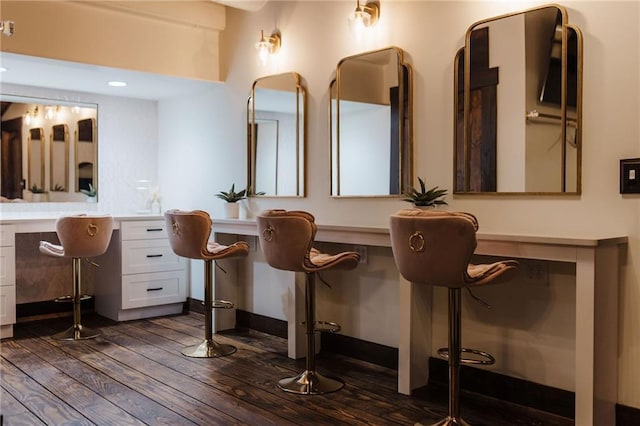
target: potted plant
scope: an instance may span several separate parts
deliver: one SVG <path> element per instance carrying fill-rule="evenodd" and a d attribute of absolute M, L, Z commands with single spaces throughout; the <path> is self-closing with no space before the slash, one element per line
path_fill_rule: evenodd
<path fill-rule="evenodd" d="M 402 201 L 412 202 L 416 207 L 431 207 L 433 208 L 439 205 L 447 205 L 448 203 L 441 198 L 448 194 L 446 189 L 440 189 L 436 186 L 428 190 L 427 191 L 425 182 L 422 178 L 418 177 L 420 187 L 419 191 L 412 187 L 408 187 L 403 194 L 406 198 Z"/>
<path fill-rule="evenodd" d="M 33 184 L 29 189 L 29 190 L 32 194 L 32 201 L 35 202 L 46 202 L 47 200 L 47 191 L 43 188 L 39 187 L 37 184 Z"/>
<path fill-rule="evenodd" d="M 226 201 L 225 208 L 225 218 L 238 218 L 239 214 L 239 205 L 236 203 L 239 201 L 247 198 L 247 193 L 246 188 L 238 192 L 235 192 L 235 184 L 232 184 L 230 191 L 221 191 L 215 195 L 216 197 Z"/>
<path fill-rule="evenodd" d="M 89 189 L 81 189 L 80 191 L 87 196 L 87 202 L 91 202 L 95 203 L 97 200 L 97 191 L 90 182 L 89 185 Z"/>

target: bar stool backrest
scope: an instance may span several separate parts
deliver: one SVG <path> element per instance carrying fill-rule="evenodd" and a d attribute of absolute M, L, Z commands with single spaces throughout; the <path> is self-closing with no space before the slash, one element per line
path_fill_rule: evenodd
<path fill-rule="evenodd" d="M 390 231 L 393 254 L 399 271 L 404 278 L 411 282 L 446 287 L 464 287 L 468 285 L 467 270 L 472 256 L 477 244 L 476 239 L 477 222 L 474 216 L 468 213 L 431 210 L 403 209 L 390 217 Z"/>
<path fill-rule="evenodd" d="M 78 215 L 76 216 L 67 216 L 59 218 L 56 223 L 56 232 L 63 248 L 65 257 L 81 258 L 98 256 L 105 253 L 110 242 L 113 229 L 113 218 L 110 216 L 96 216 Z"/>
<path fill-rule="evenodd" d="M 170 245 L 175 254 L 182 257 L 205 260 L 209 258 L 207 246 L 212 227 L 212 221 L 208 213 L 200 210 L 188 211 L 174 210 L 170 210 L 165 213 L 165 221 L 169 238 Z"/>
<path fill-rule="evenodd" d="M 257 217 L 258 231 L 261 247 L 266 259 L 270 266 L 277 269 L 301 272 L 307 272 L 308 267 L 314 267 L 310 264 L 309 255 L 317 229 L 313 215 L 302 211 L 266 210 Z"/>

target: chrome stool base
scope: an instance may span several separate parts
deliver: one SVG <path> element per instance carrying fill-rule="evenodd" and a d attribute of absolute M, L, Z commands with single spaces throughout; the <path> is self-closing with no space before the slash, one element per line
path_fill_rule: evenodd
<path fill-rule="evenodd" d="M 325 376 L 313 371 L 307 370 L 295 377 L 282 379 L 278 383 L 279 388 L 286 392 L 304 395 L 318 395 L 335 392 L 343 388 L 344 386 L 344 382 L 337 378 Z"/>
<path fill-rule="evenodd" d="M 235 353 L 238 349 L 232 345 L 220 344 L 212 340 L 207 339 L 200 344 L 191 346 L 183 349 L 181 352 L 184 356 L 199 358 L 213 358 L 225 356 Z"/>
<path fill-rule="evenodd" d="M 82 340 L 91 339 L 96 337 L 102 334 L 100 330 L 95 330 L 78 324 L 70 327 L 66 330 L 52 335 L 52 339 L 59 340 Z"/>

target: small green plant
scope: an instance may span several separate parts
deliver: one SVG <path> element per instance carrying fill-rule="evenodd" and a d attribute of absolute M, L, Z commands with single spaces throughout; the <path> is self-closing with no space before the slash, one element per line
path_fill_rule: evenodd
<path fill-rule="evenodd" d="M 42 194 L 46 193 L 45 189 L 40 187 L 35 184 L 33 184 L 29 189 L 30 192 L 34 194 Z"/>
<path fill-rule="evenodd" d="M 96 197 L 97 195 L 97 191 L 90 182 L 89 185 L 89 189 L 82 189 L 80 190 L 81 192 L 89 197 Z"/>
<path fill-rule="evenodd" d="M 406 197 L 403 201 L 411 202 L 416 206 L 429 206 L 444 205 L 449 204 L 441 198 L 448 194 L 446 189 L 439 189 L 437 186 L 427 190 L 425 182 L 422 178 L 418 177 L 418 179 L 420 186 L 420 191 L 419 191 L 412 187 L 407 188 L 403 195 Z"/>
<path fill-rule="evenodd" d="M 235 184 L 232 184 L 231 189 L 227 192 L 221 191 L 214 196 L 221 199 L 229 203 L 234 203 L 243 199 L 247 198 L 246 194 L 247 192 L 245 188 L 239 192 L 235 192 Z"/>
<path fill-rule="evenodd" d="M 55 184 L 52 190 L 53 191 L 61 192 L 65 190 L 64 186 L 63 186 L 59 184 Z"/>

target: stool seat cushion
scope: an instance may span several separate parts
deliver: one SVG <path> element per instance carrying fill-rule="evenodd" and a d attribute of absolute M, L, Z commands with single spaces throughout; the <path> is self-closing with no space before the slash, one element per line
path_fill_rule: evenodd
<path fill-rule="evenodd" d="M 320 252 L 317 248 L 312 248 L 309 253 L 309 261 L 313 267 L 309 267 L 309 271 L 313 268 L 317 268 L 317 270 L 330 269 L 353 269 L 357 267 L 359 260 L 359 255 L 355 252 L 343 252 L 333 255 Z"/>

